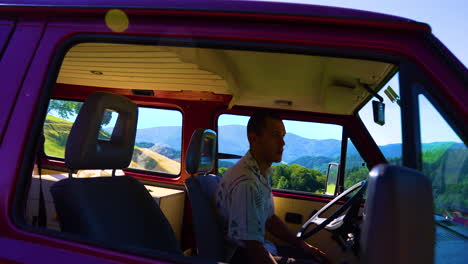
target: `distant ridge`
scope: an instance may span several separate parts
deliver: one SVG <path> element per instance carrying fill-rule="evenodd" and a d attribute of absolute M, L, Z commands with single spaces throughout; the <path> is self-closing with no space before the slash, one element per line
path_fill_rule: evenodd
<path fill-rule="evenodd" d="M 284 148 L 283 159 L 286 163 L 290 163 L 302 157 L 308 156 L 313 157 L 323 157 L 334 158 L 339 157 L 341 150 L 341 140 L 331 139 L 318 140 L 305 138 L 293 133 L 287 133 L 285 138 L 288 143 Z M 136 142 L 149 142 L 159 146 L 159 148 L 165 146 L 177 151 L 181 151 L 181 126 L 163 126 L 158 127 L 139 129 L 137 132 Z M 218 127 L 219 152 L 242 155 L 248 150 L 248 143 L 246 135 L 246 127 L 242 125 L 227 125 Z M 401 144 L 388 144 L 388 145 L 379 146 L 384 155 L 389 158 L 394 157 L 401 157 Z M 446 142 L 436 142 L 432 143 L 423 143 L 423 151 L 427 151 L 436 148 L 441 148 L 445 149 L 451 147 L 463 147 L 464 143 Z M 351 145 L 348 150 L 348 155 L 358 155 L 356 148 Z"/>

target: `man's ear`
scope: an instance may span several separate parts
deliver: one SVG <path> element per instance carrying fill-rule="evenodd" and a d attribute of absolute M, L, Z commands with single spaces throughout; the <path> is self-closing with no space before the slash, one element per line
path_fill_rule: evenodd
<path fill-rule="evenodd" d="M 250 145 L 254 145 L 255 144 L 257 139 L 257 135 L 255 133 L 251 132 L 252 133 L 248 133 L 248 140 L 250 144 Z"/>

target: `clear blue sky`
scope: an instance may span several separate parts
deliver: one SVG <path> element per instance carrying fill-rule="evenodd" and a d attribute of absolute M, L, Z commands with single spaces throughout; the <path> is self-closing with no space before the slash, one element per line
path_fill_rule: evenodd
<path fill-rule="evenodd" d="M 468 0 L 391 0 L 387 1 L 381 0 L 267 0 L 271 2 L 282 2 L 301 3 L 341 7 L 368 11 L 393 15 L 408 18 L 417 21 L 426 23 L 431 26 L 433 34 L 440 39 L 466 67 L 468 63 L 468 36 L 465 32 L 468 25 L 467 13 L 468 13 Z"/>

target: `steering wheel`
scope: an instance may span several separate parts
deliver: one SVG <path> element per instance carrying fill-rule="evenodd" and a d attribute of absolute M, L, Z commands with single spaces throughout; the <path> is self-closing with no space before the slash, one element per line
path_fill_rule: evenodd
<path fill-rule="evenodd" d="M 343 214 L 347 209 L 353 205 L 358 206 L 360 205 L 360 201 L 366 189 L 367 185 L 367 181 L 365 180 L 356 184 L 349 188 L 344 192 L 339 195 L 323 207 L 308 220 L 300 229 L 295 236 L 299 239 L 304 240 L 308 238 L 319 231 L 324 228 L 330 231 L 340 228 L 347 219 L 348 214 L 352 211 L 358 212 L 355 210 L 350 210 L 345 214 Z M 357 190 L 358 190 L 356 194 L 355 194 L 350 198 L 339 208 L 334 212 L 327 218 L 320 218 L 319 216 L 325 212 L 334 205 L 341 199 L 345 196 Z M 306 233 L 305 232 L 311 224 L 315 224 L 317 226 L 310 231 Z"/>

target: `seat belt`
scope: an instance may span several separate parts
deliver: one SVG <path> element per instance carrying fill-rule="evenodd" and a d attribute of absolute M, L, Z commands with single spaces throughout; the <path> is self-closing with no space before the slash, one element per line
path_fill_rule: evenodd
<path fill-rule="evenodd" d="M 36 156 L 36 160 L 39 176 L 39 191 L 38 210 L 38 214 L 33 221 L 33 225 L 36 226 L 40 227 L 47 228 L 47 214 L 46 210 L 44 197 L 42 185 L 42 159 L 45 155 L 44 149 L 45 139 L 44 135 L 41 133 L 38 144 Z"/>

